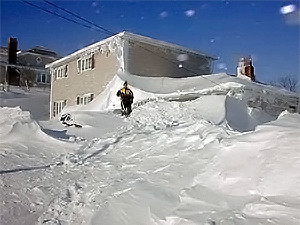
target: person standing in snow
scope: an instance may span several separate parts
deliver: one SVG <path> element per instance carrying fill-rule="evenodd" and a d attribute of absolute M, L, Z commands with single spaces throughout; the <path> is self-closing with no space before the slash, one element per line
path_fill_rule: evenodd
<path fill-rule="evenodd" d="M 122 88 L 117 92 L 117 96 L 121 98 L 121 102 L 122 114 L 129 115 L 131 112 L 132 111 L 131 106 L 133 102 L 133 93 L 128 87 L 127 81 L 125 81 Z"/>

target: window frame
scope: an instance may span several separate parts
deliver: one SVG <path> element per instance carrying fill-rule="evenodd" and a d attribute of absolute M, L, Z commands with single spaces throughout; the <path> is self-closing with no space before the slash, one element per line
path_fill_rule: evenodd
<path fill-rule="evenodd" d="M 45 84 L 49 83 L 47 74 L 45 73 L 47 72 L 39 72 L 37 75 L 36 79 L 36 83 L 41 84 Z M 44 82 L 43 80 L 44 77 Z"/>
<path fill-rule="evenodd" d="M 64 108 L 67 104 L 67 100 L 61 100 L 57 101 L 53 101 L 53 106 L 52 110 L 53 116 L 54 117 L 60 114 Z"/>
<path fill-rule="evenodd" d="M 54 79 L 54 80 L 59 79 L 67 78 L 68 76 L 69 69 L 69 65 L 67 64 L 66 64 L 65 65 L 57 67 L 53 69 L 52 70 L 52 75 Z"/>
<path fill-rule="evenodd" d="M 95 68 L 94 61 L 95 61 L 94 56 L 96 54 L 92 53 L 87 56 L 82 57 L 78 59 L 77 60 L 77 74 L 80 74 L 87 71 L 92 70 Z"/>

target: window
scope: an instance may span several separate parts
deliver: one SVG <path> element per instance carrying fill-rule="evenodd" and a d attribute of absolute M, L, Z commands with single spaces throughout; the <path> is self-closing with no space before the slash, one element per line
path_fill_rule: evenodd
<path fill-rule="evenodd" d="M 57 74 L 57 78 L 61 78 L 62 77 L 62 73 L 60 72 L 62 72 L 61 69 L 62 68 L 59 68 Z"/>
<path fill-rule="evenodd" d="M 68 75 L 68 65 L 65 65 L 64 72 L 64 77 L 67 77 Z"/>
<path fill-rule="evenodd" d="M 82 60 L 81 63 L 82 64 L 81 71 L 84 71 L 85 69 L 85 60 Z"/>
<path fill-rule="evenodd" d="M 46 74 L 41 74 L 41 81 L 42 83 L 46 83 Z"/>
<path fill-rule="evenodd" d="M 92 93 L 87 93 L 89 94 L 85 94 L 81 96 L 77 96 L 76 100 L 76 104 L 79 105 L 85 105 L 92 101 L 94 98 L 94 94 Z"/>
<path fill-rule="evenodd" d="M 68 65 L 64 65 L 66 66 L 62 66 L 54 69 L 53 72 L 53 76 L 55 79 L 59 79 L 68 77 L 68 72 L 69 68 Z"/>
<path fill-rule="evenodd" d="M 78 74 L 88 70 L 90 70 L 94 68 L 94 54 L 92 54 L 90 55 L 77 60 L 77 70 Z"/>
<path fill-rule="evenodd" d="M 64 100 L 60 101 L 54 101 L 53 104 L 53 117 L 54 117 L 60 113 L 61 113 L 62 109 L 66 106 L 67 100 Z"/>
<path fill-rule="evenodd" d="M 37 57 L 36 60 L 37 64 L 40 64 L 42 61 L 41 57 Z"/>
<path fill-rule="evenodd" d="M 51 77 L 48 73 L 47 78 L 47 83 L 50 83 L 51 81 Z"/>
<path fill-rule="evenodd" d="M 53 73 L 53 80 L 56 80 L 57 76 L 57 69 L 54 69 L 52 75 Z"/>
<path fill-rule="evenodd" d="M 79 74 L 81 71 L 81 60 L 79 60 L 81 59 L 77 60 L 77 73 Z"/>
<path fill-rule="evenodd" d="M 45 73 L 38 73 L 37 78 L 37 83 L 43 83 L 44 84 L 49 83 L 49 80 L 48 82 L 47 77 Z"/>

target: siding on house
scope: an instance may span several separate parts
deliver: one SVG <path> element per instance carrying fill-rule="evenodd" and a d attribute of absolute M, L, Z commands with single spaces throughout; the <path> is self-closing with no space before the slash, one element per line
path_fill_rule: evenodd
<path fill-rule="evenodd" d="M 96 51 L 98 52 L 93 53 L 94 57 L 94 68 L 78 73 L 77 59 L 80 59 L 80 56 L 71 59 L 71 61 L 63 62 L 51 68 L 52 78 L 51 89 L 50 110 L 50 117 L 56 116 L 56 113 L 53 113 L 54 108 L 54 102 L 60 102 L 65 101 L 67 106 L 72 106 L 77 105 L 77 97 L 81 97 L 88 94 L 93 94 L 93 96 L 99 95 L 104 89 L 107 84 L 113 77 L 117 72 L 118 68 L 118 62 L 117 57 L 115 53 L 102 52 Z M 58 78 L 54 77 L 54 70 L 60 68 L 64 68 L 65 65 L 68 65 L 68 70 L 67 77 Z"/>
<path fill-rule="evenodd" d="M 57 58 L 51 56 L 47 56 L 35 53 L 27 52 L 22 53 L 18 54 L 18 60 L 19 64 L 27 66 L 32 66 L 36 68 L 40 68 L 44 69 L 46 64 L 48 64 L 56 60 Z"/>
<path fill-rule="evenodd" d="M 0 84 L 4 84 L 5 82 L 6 70 L 6 66 L 1 64 L 0 65 Z"/>
<path fill-rule="evenodd" d="M 58 54 L 48 49 L 41 46 L 36 46 L 36 47 L 29 49 L 25 51 L 22 51 L 17 54 L 18 61 L 18 65 L 20 66 L 19 70 L 21 74 L 20 81 L 21 85 L 25 85 L 25 82 L 28 82 L 29 86 L 34 86 L 38 85 L 45 86 L 50 86 L 50 76 L 49 72 L 45 69 L 45 65 L 50 63 L 60 58 L 61 58 Z"/>
<path fill-rule="evenodd" d="M 127 60 L 125 60 L 127 72 L 131 74 L 142 76 L 163 77 L 167 77 L 178 78 L 194 76 L 202 75 L 207 74 L 211 74 L 212 62 L 212 58 L 202 55 L 198 55 L 194 53 L 180 50 L 181 49 L 174 49 L 163 46 L 157 46 L 152 44 L 146 43 L 141 42 L 136 40 L 132 41 L 130 40 L 128 45 Z M 188 58 L 184 61 L 179 61 L 178 58 L 180 55 L 185 55 L 183 56 Z M 179 67 L 183 66 L 184 68 Z"/>
<path fill-rule="evenodd" d="M 4 84 L 6 76 L 6 67 L 8 63 L 8 49 L 5 47 L 0 46 L 0 84 Z"/>

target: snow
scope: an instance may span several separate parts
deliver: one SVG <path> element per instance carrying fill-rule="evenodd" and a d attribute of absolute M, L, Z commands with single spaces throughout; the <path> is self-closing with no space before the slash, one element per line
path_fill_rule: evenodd
<path fill-rule="evenodd" d="M 9 92 L 6 92 L 0 91 L 0 106 L 3 107 L 3 106 L 10 107 L 21 106 L 22 110 L 26 111 L 30 111 L 30 116 L 36 120 L 47 120 L 49 117 L 49 100 L 50 88 L 38 88 L 32 87 L 29 91 L 24 88 L 19 88 L 11 86 Z"/>
<path fill-rule="evenodd" d="M 26 92 L 18 88 L 12 88 L 10 92 L 1 92 L 0 125 L 0 224 L 111 224 L 193 225 L 198 224 L 212 225 L 217 224 L 299 224 L 300 220 L 300 151 L 299 146 L 300 124 L 300 115 L 287 111 L 289 105 L 297 105 L 299 96 L 279 89 L 222 74 L 209 75 L 202 78 L 198 77 L 176 79 L 168 78 L 144 78 L 120 73 L 115 76 L 102 93 L 86 106 L 68 108 L 63 111 L 70 113 L 83 128 L 65 127 L 59 121 L 59 117 L 47 121 L 45 100 L 50 96 L 48 91 L 36 89 Z M 127 80 L 134 93 L 133 113 L 128 117 L 122 117 L 119 113 L 120 103 L 115 92 L 122 86 L 123 80 Z"/>

